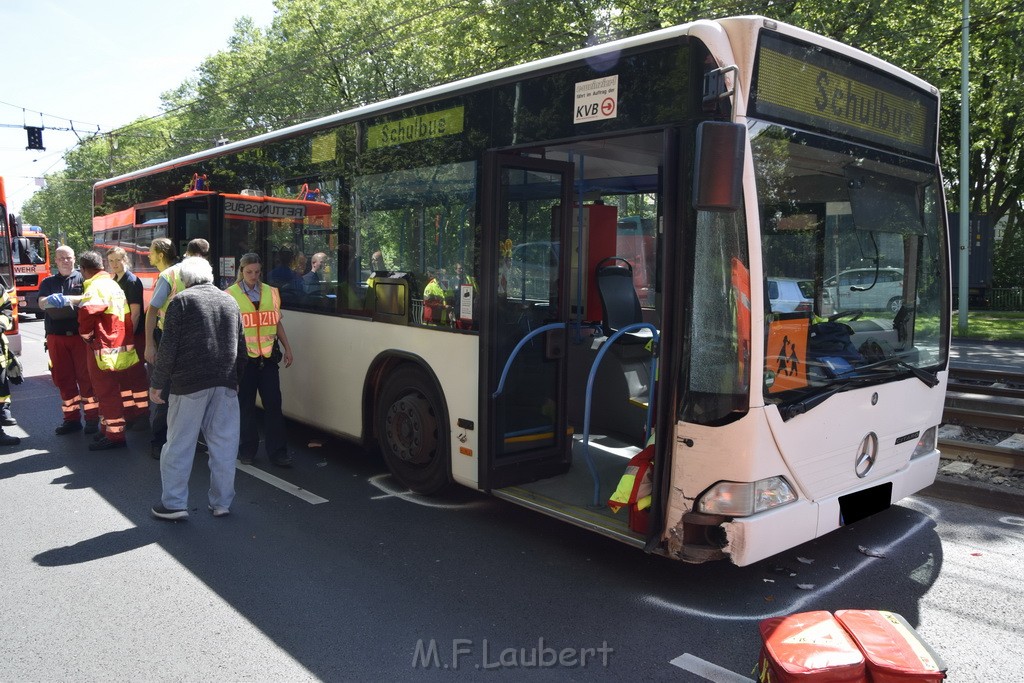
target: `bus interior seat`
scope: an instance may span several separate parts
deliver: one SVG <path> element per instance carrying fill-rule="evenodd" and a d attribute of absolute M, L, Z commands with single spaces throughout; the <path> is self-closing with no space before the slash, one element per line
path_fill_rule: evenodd
<path fill-rule="evenodd" d="M 610 256 L 600 261 L 595 268 L 595 276 L 602 309 L 602 329 L 605 336 L 610 336 L 618 330 L 632 324 L 644 322 L 641 305 L 634 286 L 632 265 L 625 259 L 617 256 Z M 628 333 L 619 338 L 625 343 L 646 343 L 651 337 L 650 330 L 643 329 L 636 333 Z"/>

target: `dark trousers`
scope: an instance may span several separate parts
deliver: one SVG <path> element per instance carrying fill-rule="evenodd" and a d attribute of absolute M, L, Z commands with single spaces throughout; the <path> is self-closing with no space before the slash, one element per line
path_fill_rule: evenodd
<path fill-rule="evenodd" d="M 162 395 L 165 403 L 160 404 L 154 403 L 149 408 L 151 431 L 151 445 L 162 446 L 167 440 L 167 399 L 169 395 L 169 386 L 165 386 Z"/>
<path fill-rule="evenodd" d="M 249 359 L 242 377 L 239 389 L 240 425 L 239 459 L 254 459 L 259 445 L 259 433 L 257 425 L 256 404 L 256 397 L 258 393 L 262 403 L 264 413 L 262 422 L 264 433 L 265 448 L 269 459 L 273 461 L 288 459 L 285 422 L 282 411 L 282 402 L 278 364 L 259 359 Z"/>
<path fill-rule="evenodd" d="M 151 446 L 162 446 L 167 440 L 167 417 L 168 407 L 167 403 L 170 392 L 169 382 L 168 385 L 162 388 L 162 397 L 165 403 L 159 404 L 155 403 L 149 406 L 150 421 L 151 429 Z M 159 342 L 163 332 L 158 328 L 154 330 L 154 344 L 157 349 L 159 348 Z"/>

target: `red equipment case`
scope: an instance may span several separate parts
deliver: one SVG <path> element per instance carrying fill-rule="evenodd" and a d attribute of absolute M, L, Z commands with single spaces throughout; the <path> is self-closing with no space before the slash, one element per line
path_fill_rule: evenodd
<path fill-rule="evenodd" d="M 757 670 L 758 680 L 762 683 L 791 683 L 796 682 L 831 683 L 863 683 L 865 679 L 865 660 L 857 646 L 836 619 L 828 611 L 815 611 L 767 619 L 759 622 L 763 645 Z"/>
<path fill-rule="evenodd" d="M 945 663 L 899 614 L 874 610 L 839 610 L 834 616 L 827 611 L 816 611 L 763 620 L 759 625 L 763 643 L 756 673 L 759 683 L 789 683 L 798 681 L 806 683 L 938 683 L 945 678 Z"/>
<path fill-rule="evenodd" d="M 865 657 L 869 680 L 873 683 L 891 683 L 916 682 L 937 683 L 945 678 L 946 664 L 900 615 L 886 611 L 866 610 L 840 610 L 835 613 L 836 618 L 852 637 Z"/>

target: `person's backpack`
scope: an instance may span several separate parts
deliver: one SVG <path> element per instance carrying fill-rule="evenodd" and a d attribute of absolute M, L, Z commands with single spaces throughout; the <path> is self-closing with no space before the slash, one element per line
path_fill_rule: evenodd
<path fill-rule="evenodd" d="M 810 360 L 820 360 L 827 357 L 834 358 L 841 358 L 849 362 L 863 362 L 863 357 L 854 345 L 852 339 L 853 330 L 846 323 L 828 321 L 810 325 L 808 356 Z"/>

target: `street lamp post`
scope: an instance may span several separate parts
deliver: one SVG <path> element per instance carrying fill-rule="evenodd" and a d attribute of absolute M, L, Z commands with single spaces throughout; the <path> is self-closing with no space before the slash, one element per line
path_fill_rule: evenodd
<path fill-rule="evenodd" d="M 968 292 L 970 235 L 969 230 L 970 209 L 969 192 L 969 56 L 968 48 L 969 42 L 969 16 L 970 0 L 963 0 L 962 31 L 961 115 L 959 211 L 959 244 L 958 313 L 958 331 L 961 337 L 966 335 L 968 324 Z"/>

